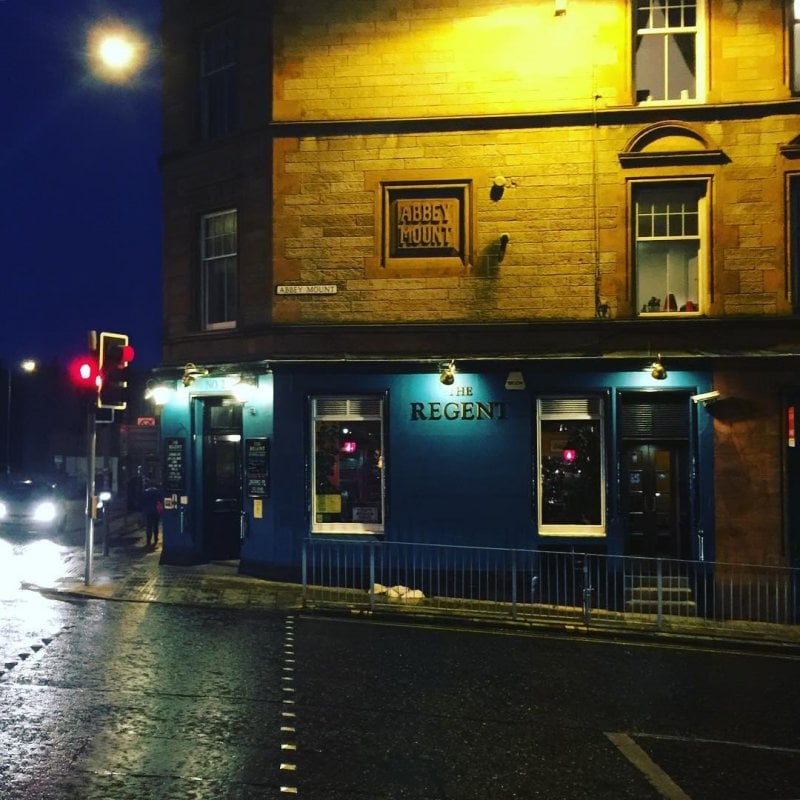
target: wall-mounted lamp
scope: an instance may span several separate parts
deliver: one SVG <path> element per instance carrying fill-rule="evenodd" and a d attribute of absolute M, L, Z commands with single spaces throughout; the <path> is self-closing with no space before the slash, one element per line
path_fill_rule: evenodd
<path fill-rule="evenodd" d="M 703 406 L 715 402 L 720 399 L 721 395 L 719 391 L 713 390 L 708 392 L 696 394 L 691 396 L 691 400 L 696 404 L 702 404 Z"/>
<path fill-rule="evenodd" d="M 492 185 L 490 189 L 490 197 L 493 201 L 497 201 L 501 199 L 505 189 L 509 182 L 505 176 L 501 174 L 497 174 L 492 180 Z"/>
<path fill-rule="evenodd" d="M 157 406 L 162 406 L 168 403 L 173 391 L 171 387 L 163 384 L 158 384 L 152 381 L 148 381 L 146 385 L 145 396 L 145 400 L 151 400 Z"/>
<path fill-rule="evenodd" d="M 184 367 L 182 378 L 182 382 L 185 387 L 191 386 L 198 378 L 207 376 L 209 372 L 208 368 L 198 367 L 192 363 L 187 363 Z"/>
<path fill-rule="evenodd" d="M 656 380 L 663 380 L 667 378 L 668 374 L 664 366 L 661 361 L 661 354 L 658 354 L 657 358 L 650 366 L 650 373 L 652 378 Z"/>
<path fill-rule="evenodd" d="M 567 0 L 555 0 L 555 16 L 562 16 L 566 15 L 567 9 Z"/>
<path fill-rule="evenodd" d="M 236 400 L 244 404 L 253 399 L 257 390 L 256 379 L 252 376 L 242 376 L 240 380 L 232 389 L 233 394 Z"/>
<path fill-rule="evenodd" d="M 445 362 L 440 365 L 440 372 L 439 379 L 442 384 L 448 386 L 453 384 L 455 379 L 456 366 L 454 361 L 450 360 L 449 362 Z"/>

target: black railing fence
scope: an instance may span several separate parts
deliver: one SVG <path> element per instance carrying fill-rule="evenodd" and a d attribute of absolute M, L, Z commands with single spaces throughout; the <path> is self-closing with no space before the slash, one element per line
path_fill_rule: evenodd
<path fill-rule="evenodd" d="M 314 537 L 304 542 L 302 557 L 303 598 L 306 605 L 332 605 L 374 609 L 387 606 L 436 612 L 461 611 L 496 617 L 556 619 L 588 625 L 612 625 L 619 622 L 663 629 L 679 622 L 700 627 L 733 627 L 756 623 L 791 626 L 800 624 L 800 569 L 715 562 L 519 549 L 485 548 Z"/>

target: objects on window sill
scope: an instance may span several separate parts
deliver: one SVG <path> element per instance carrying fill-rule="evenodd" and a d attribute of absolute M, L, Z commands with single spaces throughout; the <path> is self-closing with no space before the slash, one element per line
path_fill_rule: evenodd
<path fill-rule="evenodd" d="M 652 313 L 660 311 L 661 307 L 661 303 L 660 298 L 657 298 L 653 295 L 648 302 L 642 308 L 642 312 Z"/>
<path fill-rule="evenodd" d="M 694 312 L 698 311 L 698 307 L 695 301 L 687 300 L 686 303 L 678 307 L 674 294 L 670 294 L 662 307 L 660 298 L 653 297 L 645 304 L 643 304 L 640 313 L 666 313 L 689 312 Z"/>

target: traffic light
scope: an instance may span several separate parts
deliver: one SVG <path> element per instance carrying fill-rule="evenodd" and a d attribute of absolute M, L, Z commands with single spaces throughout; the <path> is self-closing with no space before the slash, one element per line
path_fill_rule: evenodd
<path fill-rule="evenodd" d="M 100 376 L 98 363 L 96 359 L 93 355 L 85 355 L 74 358 L 70 363 L 69 368 L 69 375 L 71 383 L 76 387 L 81 394 L 88 399 L 93 400 L 97 397 L 100 385 Z"/>
<path fill-rule="evenodd" d="M 128 379 L 128 363 L 134 359 L 134 349 L 129 343 L 128 335 L 103 332 L 100 334 L 99 353 L 100 387 L 97 404 L 99 408 L 108 408 L 122 410 L 127 407 Z"/>

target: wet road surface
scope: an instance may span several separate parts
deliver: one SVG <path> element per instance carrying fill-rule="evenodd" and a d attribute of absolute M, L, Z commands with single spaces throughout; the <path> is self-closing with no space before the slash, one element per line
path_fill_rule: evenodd
<path fill-rule="evenodd" d="M 794 652 L 720 650 L 484 629 L 389 624 L 368 620 L 112 601 L 49 602 L 59 634 L 0 678 L 0 796 L 5 800 L 249 799 L 254 798 L 477 800 L 516 798 L 578 800 L 672 798 L 676 800 L 785 800 L 800 797 L 800 657 Z"/>

